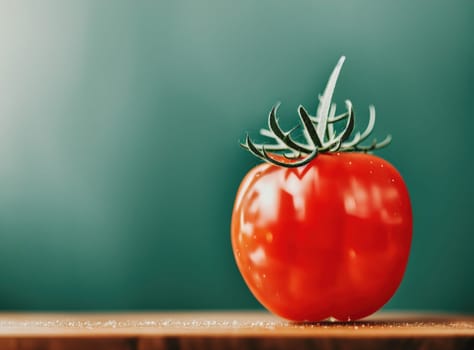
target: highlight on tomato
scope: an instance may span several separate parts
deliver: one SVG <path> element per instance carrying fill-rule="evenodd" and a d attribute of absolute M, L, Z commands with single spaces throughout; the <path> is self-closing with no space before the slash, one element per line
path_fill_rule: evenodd
<path fill-rule="evenodd" d="M 336 115 L 336 106 L 331 100 L 345 57 L 341 57 L 330 77 L 320 100 L 315 116 L 310 115 L 303 106 L 298 106 L 299 124 L 286 132 L 281 128 L 276 117 L 278 105 L 272 108 L 268 117 L 268 129 L 261 129 L 260 134 L 270 142 L 256 143 L 247 136 L 242 146 L 264 162 L 248 172 L 238 189 L 232 214 L 231 231 L 232 248 L 238 268 L 249 289 L 260 303 L 272 313 L 292 321 L 318 321 L 330 318 L 345 321 L 363 318 L 380 309 L 394 294 L 402 280 L 409 256 L 412 234 L 412 212 L 408 190 L 400 173 L 387 161 L 371 154 L 375 150 L 387 146 L 391 140 L 390 135 L 380 142 L 363 143 L 370 135 L 375 123 L 375 108 L 369 106 L 369 121 L 365 131 L 353 133 L 355 114 L 350 100 L 345 102 L 346 112 Z"/>

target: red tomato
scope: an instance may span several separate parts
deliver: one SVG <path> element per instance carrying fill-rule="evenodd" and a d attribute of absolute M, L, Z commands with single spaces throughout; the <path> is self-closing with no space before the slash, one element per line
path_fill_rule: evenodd
<path fill-rule="evenodd" d="M 254 296 L 270 311 L 286 319 L 297 321 L 316 321 L 332 317 L 342 321 L 359 319 L 375 312 L 390 299 L 400 284 L 407 264 L 412 236 L 412 214 L 408 191 L 400 174 L 391 164 L 381 158 L 363 153 L 322 153 L 304 167 L 286 168 L 265 163 L 259 165 L 249 172 L 240 185 L 233 210 L 231 233 L 233 251 L 239 270 Z"/>

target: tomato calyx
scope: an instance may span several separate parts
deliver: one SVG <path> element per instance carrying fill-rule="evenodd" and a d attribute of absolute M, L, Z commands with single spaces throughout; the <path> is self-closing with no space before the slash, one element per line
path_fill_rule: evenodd
<path fill-rule="evenodd" d="M 323 94 L 319 96 L 319 104 L 315 116 L 310 115 L 303 106 L 299 106 L 297 110 L 301 123 L 285 132 L 280 126 L 276 114 L 280 103 L 276 104 L 271 110 L 268 117 L 268 129 L 261 129 L 260 134 L 264 137 L 274 140 L 274 144 L 258 143 L 253 142 L 247 133 L 245 142 L 240 145 L 258 158 L 275 165 L 285 167 L 297 167 L 307 164 L 320 153 L 337 152 L 369 152 L 387 146 L 391 141 L 391 135 L 387 135 L 385 139 L 378 143 L 375 138 L 369 145 L 361 145 L 370 135 L 374 127 L 376 115 L 374 105 L 369 105 L 369 120 L 366 128 L 362 133 L 357 131 L 351 139 L 355 123 L 355 113 L 350 100 L 345 100 L 346 112 L 336 115 L 336 104 L 332 102 L 332 98 L 338 77 L 346 56 L 342 56 L 331 74 Z M 296 131 L 300 131 L 302 141 L 293 136 Z M 286 157 L 285 161 L 281 161 L 281 156 Z M 343 128 L 338 128 L 339 124 L 344 124 Z"/>

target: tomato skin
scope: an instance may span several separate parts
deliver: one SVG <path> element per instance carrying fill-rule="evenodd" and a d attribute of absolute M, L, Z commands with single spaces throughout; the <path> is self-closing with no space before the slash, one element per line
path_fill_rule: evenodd
<path fill-rule="evenodd" d="M 243 179 L 237 194 L 232 215 L 231 232 L 232 246 L 237 265 L 247 285 L 259 302 L 272 312 L 284 318 L 295 321 L 316 321 L 332 317 L 342 321 L 360 319 L 373 313 L 383 306 L 393 295 L 401 282 L 409 256 L 412 234 L 412 213 L 408 191 L 400 174 L 390 163 L 378 157 L 362 153 L 330 153 L 319 155 L 307 165 L 297 168 L 284 168 L 265 163 L 254 168 Z"/>

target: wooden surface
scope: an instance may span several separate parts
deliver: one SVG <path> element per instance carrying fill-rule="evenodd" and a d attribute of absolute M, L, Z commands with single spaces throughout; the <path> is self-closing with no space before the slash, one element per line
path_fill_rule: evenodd
<path fill-rule="evenodd" d="M 94 348 L 126 350 L 141 349 L 298 349 L 474 349 L 474 317 L 457 315 L 380 313 L 362 321 L 345 323 L 333 322 L 321 322 L 309 324 L 296 324 L 279 319 L 264 312 L 218 312 L 206 313 L 109 313 L 105 314 L 77 313 L 49 314 L 41 313 L 0 313 L 0 350 L 28 349 L 90 349 Z"/>

